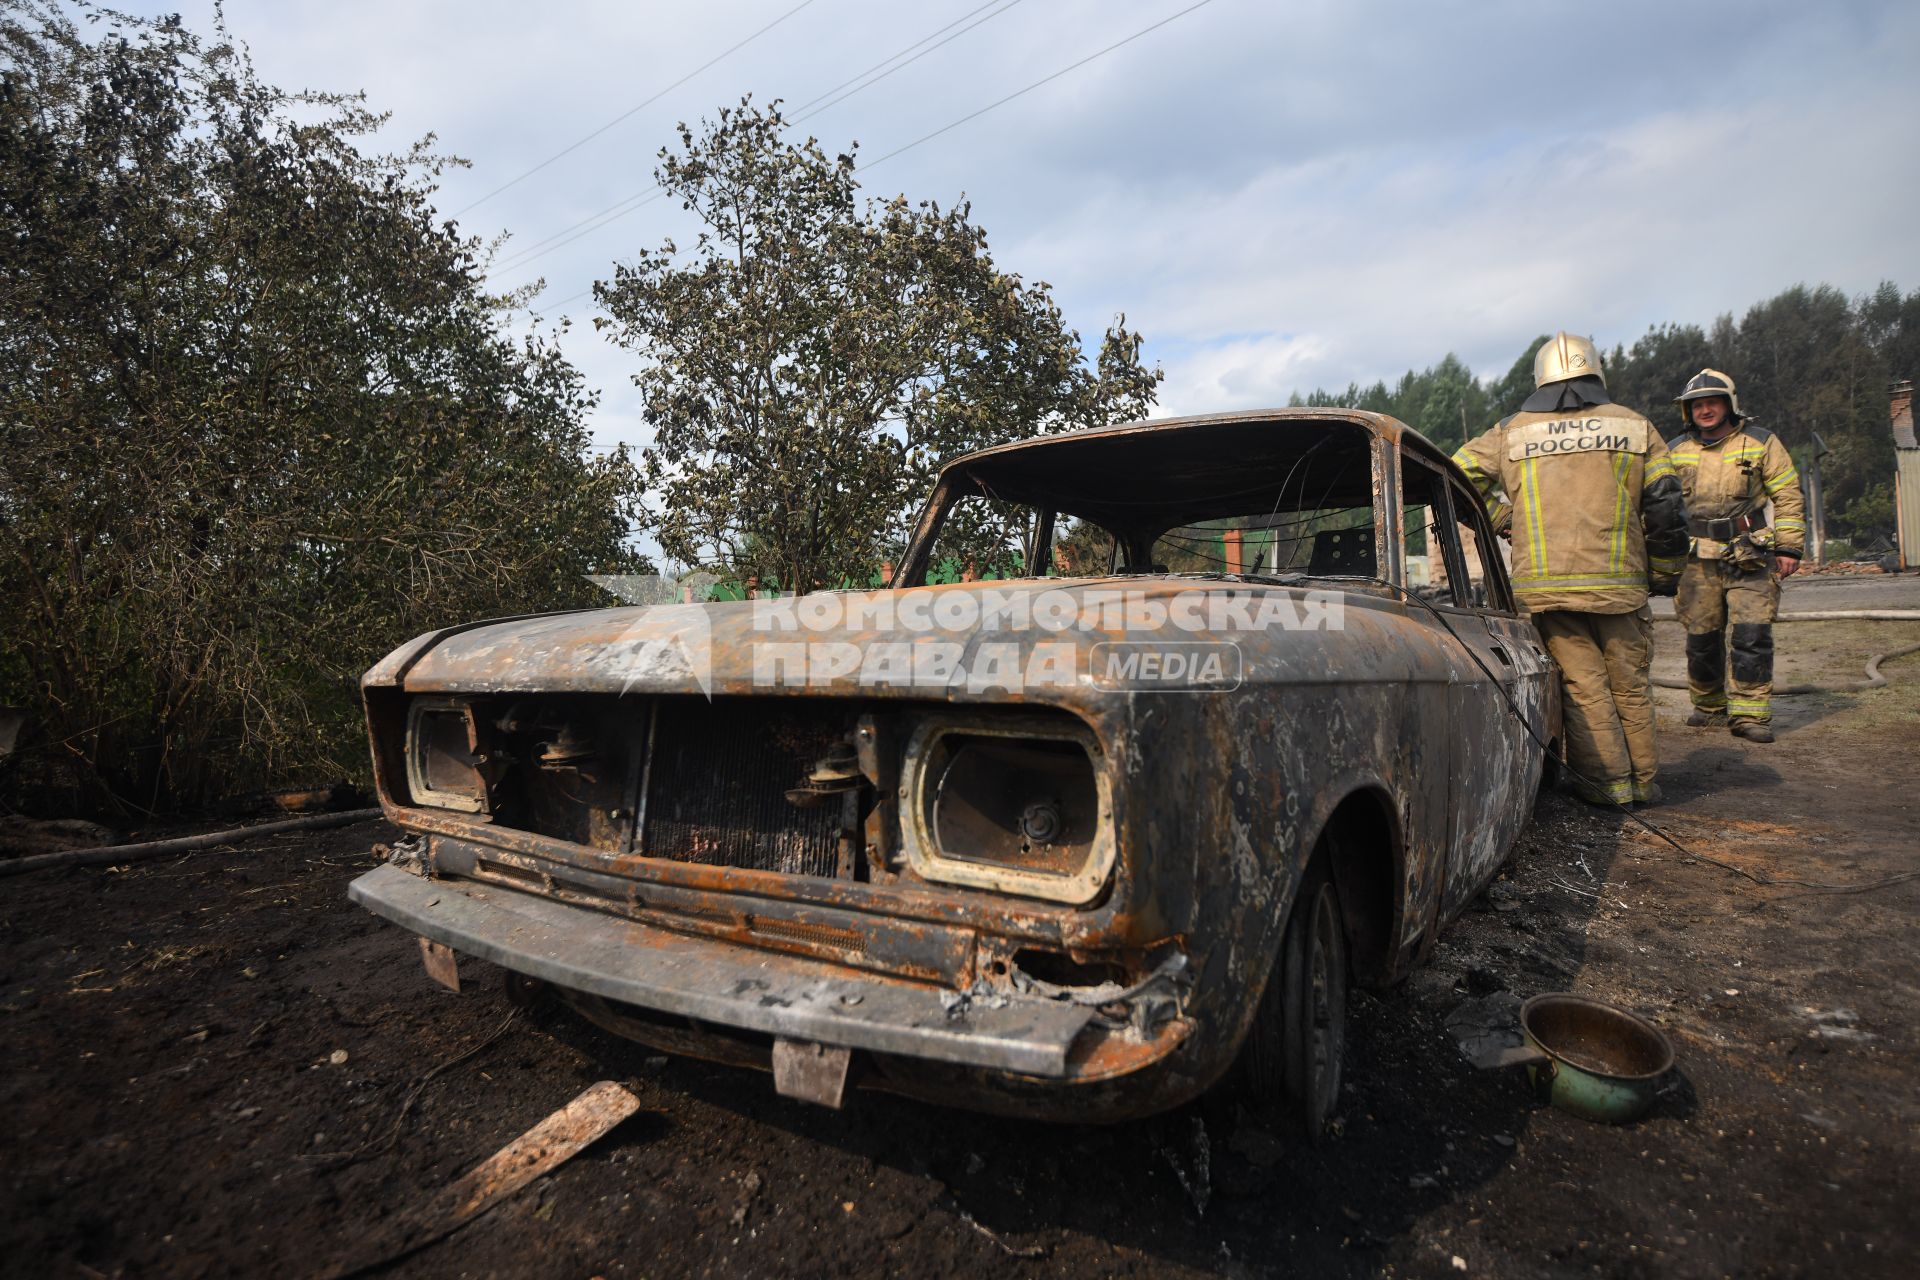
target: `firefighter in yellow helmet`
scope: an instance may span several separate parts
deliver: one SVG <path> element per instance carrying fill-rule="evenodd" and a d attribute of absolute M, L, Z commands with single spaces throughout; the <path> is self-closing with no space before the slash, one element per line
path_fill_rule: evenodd
<path fill-rule="evenodd" d="M 1511 505 L 1512 576 L 1514 589 L 1560 668 L 1565 688 L 1566 749 L 1577 795 L 1591 803 L 1659 802 L 1651 681 L 1651 618 L 1648 593 L 1673 594 L 1687 549 L 1687 524 L 1681 489 L 1659 433 L 1645 417 L 1610 400 L 1594 345 L 1562 331 L 1540 348 L 1533 365 L 1536 388 L 1517 412 L 1461 447 L 1453 457 L 1491 506 L 1501 492 Z"/>
<path fill-rule="evenodd" d="M 1687 632 L 1688 685 L 1693 707 L 1687 723 L 1696 727 L 1729 724 L 1732 733 L 1749 741 L 1771 743 L 1772 624 L 1778 609 L 1780 581 L 1798 570 L 1804 544 L 1804 508 L 1797 470 L 1782 443 L 1741 411 L 1733 378 L 1715 369 L 1702 369 L 1676 397 L 1688 429 L 1668 443 L 1686 498 L 1691 518 L 1692 549 L 1681 579 L 1675 608 Z"/>

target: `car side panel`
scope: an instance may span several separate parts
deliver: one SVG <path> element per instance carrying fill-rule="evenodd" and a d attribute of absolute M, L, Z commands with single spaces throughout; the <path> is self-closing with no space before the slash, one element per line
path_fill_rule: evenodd
<path fill-rule="evenodd" d="M 1392 880 L 1389 919 L 1378 932 L 1386 952 L 1368 965 L 1382 973 L 1436 920 L 1448 841 L 1449 689 L 1467 660 L 1436 641 L 1400 603 L 1355 600 L 1340 631 L 1270 638 L 1295 650 L 1285 660 L 1261 652 L 1259 638 L 1241 640 L 1247 680 L 1233 691 L 1135 695 L 1127 791 L 1135 822 L 1121 837 L 1141 909 L 1152 909 L 1189 947 L 1197 979 L 1188 1013 L 1197 1028 L 1180 1052 L 1201 1085 L 1227 1066 L 1256 1008 L 1301 875 L 1340 803 L 1362 790 L 1386 797 L 1400 847 L 1355 853 L 1380 858 Z M 1326 645 L 1327 677 L 1310 683 L 1289 678 L 1300 669 L 1300 645 Z"/>

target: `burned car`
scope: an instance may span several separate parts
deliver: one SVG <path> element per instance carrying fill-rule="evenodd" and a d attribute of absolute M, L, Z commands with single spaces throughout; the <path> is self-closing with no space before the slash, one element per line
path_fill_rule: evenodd
<path fill-rule="evenodd" d="M 1526 822 L 1559 729 L 1558 683 L 1534 630 L 1516 611 L 1498 546 L 1471 488 L 1440 450 L 1392 418 L 1357 411 L 1295 409 L 1154 421 L 1037 438 L 975 452 L 947 465 L 887 589 L 609 609 L 473 623 L 416 638 L 363 678 L 380 801 L 409 838 L 351 889 L 354 900 L 415 934 L 443 981 L 462 954 L 494 962 L 616 1032 L 672 1052 L 771 1069 L 779 1092 L 839 1106 L 850 1083 L 1006 1114 L 1107 1121 L 1168 1109 L 1224 1082 L 1316 1134 L 1339 1093 L 1348 984 L 1394 982 L 1497 871 Z"/>

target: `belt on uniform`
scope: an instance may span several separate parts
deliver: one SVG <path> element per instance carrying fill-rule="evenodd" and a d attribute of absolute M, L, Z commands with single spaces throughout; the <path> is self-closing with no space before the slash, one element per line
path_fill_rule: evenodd
<path fill-rule="evenodd" d="M 1689 533 L 1694 537 L 1724 542 L 1730 541 L 1741 534 L 1764 526 L 1764 521 L 1753 515 L 1741 515 L 1730 517 L 1709 519 L 1695 518 L 1689 520 Z"/>

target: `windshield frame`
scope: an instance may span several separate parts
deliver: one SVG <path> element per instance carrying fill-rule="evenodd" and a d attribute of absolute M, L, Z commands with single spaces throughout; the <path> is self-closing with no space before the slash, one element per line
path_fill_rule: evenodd
<path fill-rule="evenodd" d="M 1356 410 L 1309 409 L 1221 415 L 1132 424 L 1035 438 L 966 455 L 945 467 L 916 525 L 890 585 L 896 588 L 924 584 L 945 518 L 963 499 L 977 496 L 1015 502 L 1038 514 L 1026 536 L 1026 561 L 1030 571 L 1015 581 L 1042 579 L 1052 568 L 1052 534 L 1062 515 L 1090 521 L 1113 536 L 1116 554 L 1108 573 L 1125 576 L 1218 577 L 1271 580 L 1271 575 L 1154 571 L 1150 559 L 1153 543 L 1164 533 L 1192 522 L 1188 519 L 1120 528 L 1063 504 L 1087 505 L 1086 497 L 1049 498 L 1044 487 L 1028 488 L 1027 477 L 1071 463 L 1077 476 L 1103 467 L 1117 472 L 1146 445 L 1172 456 L 1204 457 L 1206 448 L 1272 441 L 1274 462 L 1303 458 L 1341 432 L 1358 432 L 1354 444 L 1366 451 L 1378 576 L 1396 584 L 1403 575 L 1401 539 L 1397 521 L 1398 446 L 1404 436 L 1426 442 L 1392 418 Z M 1181 476 L 1176 467 L 1163 476 L 1178 495 Z M 1302 451 L 1302 440 L 1320 436 Z M 1203 500 L 1203 488 L 1191 500 Z"/>

